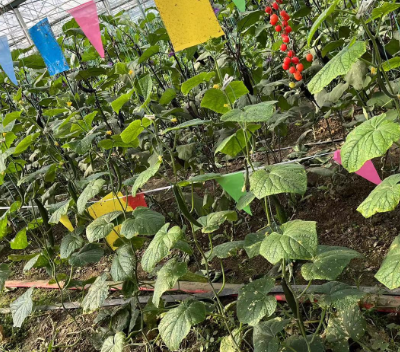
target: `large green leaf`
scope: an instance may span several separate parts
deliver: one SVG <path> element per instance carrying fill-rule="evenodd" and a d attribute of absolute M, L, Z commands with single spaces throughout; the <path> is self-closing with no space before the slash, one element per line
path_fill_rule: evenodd
<path fill-rule="evenodd" d="M 288 259 L 311 260 L 316 255 L 318 242 L 316 227 L 316 222 L 308 221 L 295 220 L 286 223 L 281 226 L 282 233 L 273 232 L 266 237 L 263 241 L 260 248 L 260 254 L 273 264 L 277 263 L 282 259 Z"/>
<path fill-rule="evenodd" d="M 228 242 L 215 246 L 213 246 L 212 250 L 206 253 L 205 255 L 208 261 L 212 261 L 215 257 L 222 259 L 227 258 L 237 253 L 239 249 L 243 248 L 244 242 L 245 241 L 230 241 L 232 242 Z"/>
<path fill-rule="evenodd" d="M 163 215 L 148 208 L 144 207 L 138 207 L 132 212 L 133 218 L 128 219 L 122 224 L 121 233 L 124 236 L 129 239 L 135 236 L 152 236 L 156 234 L 161 228 L 165 223 L 165 219 Z"/>
<path fill-rule="evenodd" d="M 89 242 L 97 241 L 106 237 L 113 229 L 116 225 L 112 222 L 119 217 L 124 212 L 119 211 L 115 211 L 110 213 L 105 214 L 95 219 L 87 228 L 86 234 Z"/>
<path fill-rule="evenodd" d="M 190 91 L 201 83 L 210 81 L 215 75 L 215 72 L 211 72 L 207 73 L 208 72 L 203 72 L 193 77 L 192 77 L 183 83 L 181 87 L 181 90 L 184 95 L 187 95 Z"/>
<path fill-rule="evenodd" d="M 131 89 L 131 90 L 124 94 L 123 94 L 112 102 L 111 105 L 112 109 L 118 114 L 121 109 L 125 103 L 126 104 L 129 101 L 134 91 L 134 89 Z"/>
<path fill-rule="evenodd" d="M 51 217 L 49 221 L 49 223 L 54 224 L 60 223 L 59 222 L 62 216 L 67 214 L 70 204 L 70 199 L 69 199 L 65 201 L 60 203 L 59 204 L 58 208 L 55 210 Z"/>
<path fill-rule="evenodd" d="M 5 283 L 11 273 L 11 270 L 10 270 L 8 265 L 4 263 L 0 264 L 0 292 L 3 291 Z"/>
<path fill-rule="evenodd" d="M 373 158 L 384 155 L 394 142 L 400 139 L 400 125 L 391 121 L 386 118 L 386 114 L 382 114 L 373 118 L 364 122 L 351 131 L 347 137 L 345 142 L 341 150 L 341 157 L 342 165 L 350 172 L 354 172 L 359 170 L 363 166 L 365 162 Z"/>
<path fill-rule="evenodd" d="M 172 289 L 177 282 L 180 277 L 187 273 L 187 264 L 184 262 L 178 262 L 175 257 L 164 265 L 157 274 L 157 279 L 155 284 L 153 297 L 152 301 L 155 306 L 159 308 L 159 304 L 162 294 L 168 290 Z"/>
<path fill-rule="evenodd" d="M 383 2 L 380 6 L 373 8 L 372 12 L 369 18 L 368 17 L 367 23 L 377 18 L 381 18 L 394 11 L 400 8 L 400 4 L 398 3 Z"/>
<path fill-rule="evenodd" d="M 100 352 L 123 352 L 125 345 L 125 336 L 123 332 L 119 331 L 114 336 L 110 336 L 105 340 L 103 344 Z"/>
<path fill-rule="evenodd" d="M 400 174 L 396 174 L 388 177 L 378 185 L 360 205 L 357 209 L 366 219 L 372 216 L 377 213 L 392 211 L 400 202 Z"/>
<path fill-rule="evenodd" d="M 310 46 L 311 42 L 312 39 L 315 33 L 323 22 L 333 13 L 337 6 L 340 0 L 334 0 L 332 4 L 319 15 L 319 16 L 314 22 L 311 28 L 308 36 L 307 41 L 308 46 Z"/>
<path fill-rule="evenodd" d="M 191 127 L 197 126 L 210 123 L 212 122 L 210 121 L 198 119 L 192 119 L 194 120 L 187 121 L 183 123 L 177 125 L 173 127 L 168 128 L 162 131 L 163 135 L 164 134 L 170 131 L 178 130 Z"/>
<path fill-rule="evenodd" d="M 249 92 L 245 85 L 242 81 L 233 81 L 227 85 L 224 91 L 228 97 L 229 100 L 232 104 L 241 97 L 249 93 Z"/>
<path fill-rule="evenodd" d="M 143 255 L 141 262 L 143 270 L 148 272 L 152 272 L 156 264 L 168 255 L 171 248 L 173 248 L 177 241 L 181 239 L 183 235 L 181 230 L 177 225 L 168 230 L 170 224 L 167 223 L 159 230 L 151 242 L 149 246 Z"/>
<path fill-rule="evenodd" d="M 270 320 L 262 322 L 254 326 L 253 333 L 253 338 L 254 352 L 279 352 L 280 340 L 275 336 L 284 329 L 286 325 L 290 322 L 290 319 L 275 318 Z"/>
<path fill-rule="evenodd" d="M 325 348 L 322 339 L 318 336 L 315 337 L 311 335 L 306 336 L 308 343 L 307 345 L 306 339 L 303 336 L 295 334 L 287 338 L 283 343 L 285 347 L 282 350 L 282 352 L 294 352 L 292 351 L 301 352 L 325 352 Z M 339 351 L 334 351 L 337 352 Z"/>
<path fill-rule="evenodd" d="M 332 281 L 327 283 L 320 286 L 314 290 L 309 291 L 324 295 L 319 299 L 319 305 L 327 307 L 332 306 L 340 310 L 353 306 L 358 303 L 363 296 L 365 296 L 365 293 L 357 289 L 346 284 L 334 281 Z"/>
<path fill-rule="evenodd" d="M 84 242 L 83 238 L 79 235 L 84 231 L 84 227 L 79 227 L 74 230 L 74 231 L 63 237 L 60 247 L 60 258 L 65 259 L 70 257 L 70 255 L 83 246 Z"/>
<path fill-rule="evenodd" d="M 251 325 L 256 325 L 260 320 L 266 316 L 270 316 L 276 311 L 277 302 L 274 296 L 269 296 L 268 294 L 274 286 L 274 279 L 267 277 L 255 280 L 240 289 L 237 304 L 237 315 L 240 322 Z"/>
<path fill-rule="evenodd" d="M 8 232 L 8 215 L 6 211 L 0 218 L 0 240 L 6 236 Z"/>
<path fill-rule="evenodd" d="M 260 249 L 262 241 L 266 238 L 266 237 L 265 233 L 261 232 L 257 232 L 259 233 L 251 233 L 246 236 L 244 242 L 244 248 L 249 258 L 252 258 L 256 256 L 260 255 Z"/>
<path fill-rule="evenodd" d="M 84 298 L 82 302 L 82 306 L 84 313 L 89 313 L 94 311 L 101 307 L 108 295 L 109 288 L 106 282 L 107 278 L 107 274 L 103 273 L 102 275 L 98 277 L 95 281 L 90 287 L 87 294 Z"/>
<path fill-rule="evenodd" d="M 143 109 L 147 106 L 151 99 L 151 96 L 153 85 L 152 79 L 150 74 L 148 74 L 141 78 L 140 78 L 137 84 L 139 90 L 139 94 L 140 94 L 144 97 L 144 101 L 141 106 L 142 110 Z"/>
<path fill-rule="evenodd" d="M 26 228 L 23 228 L 17 233 L 13 240 L 10 241 L 10 245 L 11 249 L 20 250 L 25 249 L 28 245 L 29 244 L 27 239 Z"/>
<path fill-rule="evenodd" d="M 382 63 L 382 66 L 381 66 L 384 71 L 390 71 L 390 70 L 398 68 L 400 65 L 400 57 L 394 57 Z"/>
<path fill-rule="evenodd" d="M 77 201 L 77 205 L 78 213 L 81 214 L 85 211 L 85 208 L 88 201 L 95 196 L 100 192 L 105 182 L 103 179 L 98 179 L 90 182 L 83 191 L 80 195 Z"/>
<path fill-rule="evenodd" d="M 376 273 L 375 278 L 383 284 L 390 289 L 394 289 L 400 287 L 400 236 L 397 236 L 392 243 L 386 256 L 382 263 L 382 264 L 378 272 Z"/>
<path fill-rule="evenodd" d="M 17 145 L 13 153 L 13 155 L 18 155 L 25 151 L 30 146 L 35 142 L 38 137 L 39 137 L 40 133 L 37 133 L 26 136 L 22 141 L 20 141 Z"/>
<path fill-rule="evenodd" d="M 167 88 L 162 95 L 159 101 L 160 104 L 163 105 L 167 105 L 176 97 L 176 93 L 175 89 L 171 88 Z"/>
<path fill-rule="evenodd" d="M 217 147 L 215 151 L 215 154 L 219 152 L 223 153 L 232 157 L 234 157 L 246 148 L 246 142 L 249 143 L 251 137 L 251 133 L 255 131 L 260 128 L 260 125 L 252 125 L 247 128 L 246 133 L 241 129 L 234 134 L 224 139 Z"/>
<path fill-rule="evenodd" d="M 158 327 L 161 337 L 169 349 L 173 351 L 179 349 L 180 344 L 189 332 L 192 326 L 205 320 L 206 316 L 206 312 L 205 305 L 199 301 L 190 299 L 183 302 L 177 307 L 167 312 L 167 313 L 162 319 Z"/>
<path fill-rule="evenodd" d="M 299 164 L 284 164 L 282 165 L 270 166 L 263 170 L 259 170 L 251 174 L 250 179 L 250 187 L 253 194 L 259 199 L 261 199 L 267 196 L 283 193 L 291 193 L 304 194 L 307 189 L 307 176 L 304 167 Z"/>
<path fill-rule="evenodd" d="M 207 108 L 215 112 L 222 114 L 224 114 L 229 111 L 229 101 L 227 97 L 222 90 L 214 88 L 207 90 L 201 102 L 201 107 L 203 108 Z"/>
<path fill-rule="evenodd" d="M 78 139 L 74 141 L 67 143 L 62 146 L 64 149 L 69 148 L 78 154 L 82 155 L 88 152 L 90 149 L 92 145 L 93 140 L 100 134 L 98 133 L 89 133 L 82 139 Z"/>
<path fill-rule="evenodd" d="M 111 275 L 114 281 L 123 281 L 128 279 L 132 279 L 136 269 L 136 257 L 130 245 L 125 245 L 119 248 L 118 248 L 114 256 L 111 267 Z"/>
<path fill-rule="evenodd" d="M 13 321 L 13 326 L 20 328 L 25 320 L 31 313 L 33 308 L 32 293 L 34 288 L 31 287 L 23 294 L 11 303 L 10 307 L 12 315 Z"/>
<path fill-rule="evenodd" d="M 319 245 L 317 251 L 317 255 L 312 259 L 312 263 L 304 264 L 301 269 L 302 274 L 305 280 L 335 280 L 342 272 L 352 259 L 363 257 L 358 252 L 344 247 Z"/>
<path fill-rule="evenodd" d="M 221 116 L 221 120 L 226 122 L 231 121 L 244 123 L 259 122 L 267 122 L 273 115 L 275 111 L 275 105 L 278 101 L 268 101 L 257 104 L 245 107 L 244 111 L 238 110 L 232 110 Z"/>
<path fill-rule="evenodd" d="M 74 266 L 77 267 L 81 267 L 85 265 L 93 263 L 97 263 L 103 256 L 104 254 L 104 250 L 96 244 L 90 243 L 84 246 L 79 252 L 75 253 L 72 254 L 69 259 L 69 264 Z"/>
<path fill-rule="evenodd" d="M 366 49 L 366 42 L 357 41 L 352 45 L 346 47 L 335 56 L 318 72 L 314 76 L 308 84 L 308 88 L 311 93 L 315 94 L 319 92 L 332 81 L 332 80 L 341 75 L 345 75 L 350 69 L 353 64 L 365 53 Z"/>
<path fill-rule="evenodd" d="M 158 53 L 160 49 L 158 45 L 154 45 L 146 49 L 140 57 L 138 63 L 140 64 L 147 60 L 152 56 Z"/>
<path fill-rule="evenodd" d="M 140 173 L 138 177 L 136 179 L 133 186 L 132 187 L 132 195 L 135 196 L 139 188 L 140 188 L 147 183 L 147 181 L 157 173 L 160 167 L 161 163 L 160 161 L 159 161 L 144 171 Z"/>
<path fill-rule="evenodd" d="M 202 228 L 202 232 L 205 233 L 211 233 L 219 229 L 219 228 L 224 222 L 228 220 L 231 221 L 236 221 L 237 219 L 237 215 L 236 211 L 222 211 L 218 212 L 215 212 L 199 218 L 197 221 L 203 226 Z M 200 228 L 194 225 L 195 230 L 199 229 Z"/>

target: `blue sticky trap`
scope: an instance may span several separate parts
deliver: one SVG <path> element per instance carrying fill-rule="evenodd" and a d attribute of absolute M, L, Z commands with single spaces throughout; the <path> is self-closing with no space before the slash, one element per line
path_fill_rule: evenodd
<path fill-rule="evenodd" d="M 47 17 L 29 29 L 29 33 L 32 40 L 36 46 L 44 60 L 45 63 L 51 76 L 69 70 L 69 67 L 61 49 L 55 38 L 54 34 L 50 26 L 50 24 Z"/>
<path fill-rule="evenodd" d="M 15 85 L 18 85 L 14 69 L 13 62 L 7 36 L 0 36 L 0 64 L 2 68 L 7 75 L 10 79 Z"/>

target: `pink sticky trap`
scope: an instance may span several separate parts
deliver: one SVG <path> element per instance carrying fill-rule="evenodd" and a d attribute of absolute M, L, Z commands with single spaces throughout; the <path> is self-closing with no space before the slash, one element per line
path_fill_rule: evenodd
<path fill-rule="evenodd" d="M 359 170 L 355 172 L 358 175 L 377 185 L 381 183 L 382 182 L 374 165 L 371 160 L 367 160 L 364 164 Z M 336 150 L 338 151 L 335 151 L 333 159 L 339 164 L 341 165 L 342 164 L 341 159 L 340 150 Z"/>
<path fill-rule="evenodd" d="M 102 58 L 104 58 L 104 50 L 102 41 L 101 37 L 99 21 L 96 4 L 93 0 L 66 11 L 73 16 L 80 27 L 89 40 Z"/>

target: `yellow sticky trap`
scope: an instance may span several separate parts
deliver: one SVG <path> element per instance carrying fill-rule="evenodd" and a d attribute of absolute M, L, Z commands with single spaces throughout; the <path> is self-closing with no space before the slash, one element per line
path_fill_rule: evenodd
<path fill-rule="evenodd" d="M 74 228 L 72 224 L 67 215 L 62 215 L 60 219 L 60 223 L 62 223 L 70 232 L 74 231 Z"/>
<path fill-rule="evenodd" d="M 180 51 L 198 44 L 204 43 L 210 39 L 219 37 L 225 34 L 222 29 L 214 13 L 209 0 L 155 0 L 155 2 L 173 45 L 175 52 Z"/>
<path fill-rule="evenodd" d="M 124 195 L 120 191 L 117 195 L 117 199 L 112 191 L 111 193 L 106 196 L 96 203 L 91 206 L 87 209 L 91 217 L 95 219 L 101 216 L 114 211 L 121 211 L 132 212 L 133 210 L 125 201 Z M 118 247 L 113 246 L 114 242 L 119 238 L 117 233 L 120 233 L 121 225 L 117 225 L 113 230 L 106 238 L 107 242 L 114 251 Z"/>

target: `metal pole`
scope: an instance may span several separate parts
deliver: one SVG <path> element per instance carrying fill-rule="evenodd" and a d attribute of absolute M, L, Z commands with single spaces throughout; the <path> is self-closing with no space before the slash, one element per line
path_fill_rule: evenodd
<path fill-rule="evenodd" d="M 137 0 L 138 5 L 142 14 L 144 19 L 146 18 L 145 12 L 142 5 L 140 0 Z"/>
<path fill-rule="evenodd" d="M 108 0 L 102 0 L 104 4 L 106 10 L 109 16 L 112 16 L 112 14 L 110 6 Z"/>
<path fill-rule="evenodd" d="M 18 22 L 22 29 L 27 40 L 30 46 L 34 44 L 30 37 L 26 24 L 18 8 L 13 8 L 14 15 L 15 15 L 18 21 Z"/>

